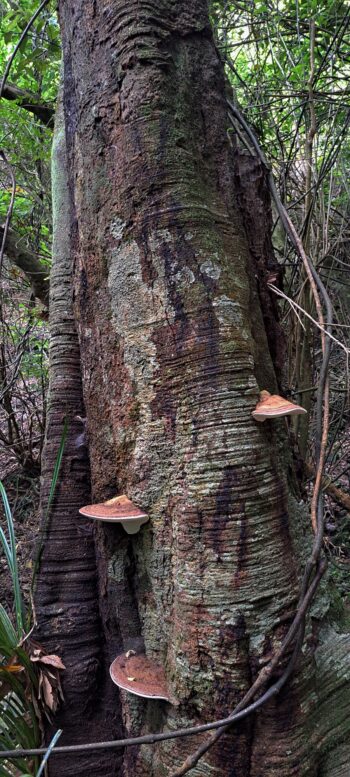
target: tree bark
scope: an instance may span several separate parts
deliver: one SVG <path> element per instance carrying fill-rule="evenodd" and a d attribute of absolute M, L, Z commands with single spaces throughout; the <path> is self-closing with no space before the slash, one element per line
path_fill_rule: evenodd
<path fill-rule="evenodd" d="M 125 734 L 170 729 L 223 717 L 234 708 L 285 633 L 296 606 L 301 561 L 308 543 L 306 515 L 288 486 L 286 474 L 290 460 L 288 435 L 284 423 L 255 424 L 251 414 L 262 388 L 273 390 L 276 384 L 252 264 L 253 260 L 239 209 L 240 190 L 228 137 L 223 69 L 213 42 L 205 0 L 172 2 L 68 0 L 59 4 L 65 68 L 64 100 L 70 189 L 74 206 L 74 221 L 70 231 L 73 264 L 74 314 L 78 332 L 91 466 L 92 499 L 99 502 L 122 492 L 147 511 L 151 520 L 132 538 L 116 527 L 97 530 L 100 610 L 109 658 L 131 648 L 144 651 L 164 667 L 176 704 L 141 700 L 121 691 L 120 702 Z M 346 777 L 350 699 L 342 674 L 349 671 L 349 635 L 321 624 L 328 605 L 325 593 L 308 631 L 305 652 L 296 679 L 259 714 L 236 727 L 202 758 L 191 774 L 203 776 L 270 777 Z M 202 739 L 198 737 L 124 750 L 122 777 L 161 777 L 170 773 Z M 70 528 L 75 522 L 77 508 L 88 501 L 88 493 L 67 489 Z M 76 661 L 82 646 L 68 634 L 63 659 L 69 662 L 73 642 Z M 47 585 L 51 591 L 60 562 L 55 561 Z M 74 764 L 72 757 L 59 768 L 63 777 Z M 80 611 L 74 607 L 71 614 L 72 634 Z M 105 687 L 100 687 L 100 710 L 103 715 Z M 91 582 L 89 608 L 97 603 Z M 71 403 L 70 386 L 64 385 L 65 401 Z M 66 573 L 72 576 L 77 553 Z M 71 713 L 65 705 L 60 720 Z M 66 490 L 67 469 L 60 488 Z M 54 531 L 52 518 L 48 548 Z M 75 399 L 70 414 L 78 412 Z M 72 672 L 65 682 L 69 690 Z"/>
<path fill-rule="evenodd" d="M 107 677 L 108 664 L 105 659 L 105 648 L 99 612 L 95 549 L 92 527 L 88 521 L 79 519 L 77 511 L 80 506 L 90 501 L 90 475 L 87 442 L 80 418 L 84 416 L 81 379 L 79 346 L 73 312 L 71 246 L 74 220 L 68 188 L 62 100 L 60 100 L 56 116 L 52 156 L 53 214 L 54 233 L 50 296 L 51 343 L 50 352 L 50 382 L 45 446 L 43 451 L 41 502 L 44 527 L 52 476 L 66 418 L 68 422 L 68 431 L 60 477 L 46 532 L 47 536 L 41 555 L 35 595 L 38 621 L 37 638 L 46 649 L 62 657 L 66 667 L 62 677 L 64 705 L 55 716 L 54 727 L 47 726 L 47 742 L 58 726 L 63 728 L 62 743 L 93 741 L 111 736 L 118 726 L 118 709 L 115 692 Z M 118 754 L 105 752 L 65 758 L 56 755 L 50 766 L 50 777 L 62 775 L 84 777 L 88 774 L 104 777 L 113 773 L 118 763 Z"/>

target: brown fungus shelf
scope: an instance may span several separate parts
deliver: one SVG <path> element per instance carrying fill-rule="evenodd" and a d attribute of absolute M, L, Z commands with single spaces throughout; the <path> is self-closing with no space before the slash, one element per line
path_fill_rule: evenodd
<path fill-rule="evenodd" d="M 262 422 L 266 420 L 291 415 L 299 415 L 306 414 L 306 410 L 300 406 L 278 395 L 272 395 L 267 391 L 260 391 L 260 399 L 256 406 L 255 410 L 252 411 L 252 415 L 256 421 Z"/>
<path fill-rule="evenodd" d="M 79 509 L 79 513 L 83 516 L 99 521 L 103 521 L 113 523 L 121 523 L 125 531 L 129 534 L 134 534 L 138 532 L 142 524 L 148 521 L 148 515 L 137 507 L 133 503 L 126 495 L 120 495 L 99 504 L 88 505 Z"/>
<path fill-rule="evenodd" d="M 162 699 L 167 701 L 171 701 L 163 668 L 145 655 L 141 654 L 136 655 L 132 650 L 127 653 L 120 655 L 114 660 L 110 667 L 110 676 L 114 683 L 120 688 L 140 697 L 152 699 Z"/>

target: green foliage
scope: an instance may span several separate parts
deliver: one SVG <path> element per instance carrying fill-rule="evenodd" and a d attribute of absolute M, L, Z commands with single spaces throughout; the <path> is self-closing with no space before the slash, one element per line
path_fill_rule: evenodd
<path fill-rule="evenodd" d="M 24 631 L 23 612 L 23 606 L 20 589 L 20 584 L 18 570 L 16 547 L 14 527 L 13 520 L 6 492 L 1 480 L 0 483 L 0 494 L 2 499 L 7 525 L 9 541 L 8 541 L 2 528 L 0 526 L 0 538 L 5 554 L 11 576 L 14 594 L 14 600 L 17 628 L 17 642 L 21 639 Z"/>
<path fill-rule="evenodd" d="M 13 587 L 16 628 L 4 608 L 0 603 L 0 750 L 14 749 L 17 745 L 23 748 L 32 748 L 37 746 L 39 734 L 37 719 L 33 705 L 28 694 L 28 681 L 34 690 L 37 686 L 37 680 L 30 659 L 20 644 L 25 635 L 24 630 L 26 618 L 21 595 L 17 561 L 14 522 L 4 487 L 0 480 L 0 492 L 6 518 L 8 538 L 0 527 L 0 541 L 6 556 Z M 0 763 L 0 777 L 11 777 L 18 774 L 18 769 L 28 775 L 28 765 L 24 759 L 15 759 Z"/>
<path fill-rule="evenodd" d="M 30 113 L 11 101 L 2 100 L 2 132 L 0 138 L 0 144 L 15 171 L 17 187 L 12 226 L 25 236 L 28 243 L 37 250 L 42 240 L 41 250 L 50 255 L 51 212 L 50 201 L 50 153 L 52 132 Z M 59 28 L 54 6 L 49 4 L 44 10 L 24 40 L 17 54 L 10 72 L 9 82 L 36 95 L 39 103 L 54 105 L 56 96 L 59 72 L 60 54 Z M 2 2 L 0 8 L 2 34 L 0 38 L 0 74 L 4 71 L 7 62 L 24 28 L 38 6 L 35 0 L 21 0 L 17 2 Z M 0 207 L 0 218 L 3 223 L 9 198 L 8 185 L 1 188 Z"/>
<path fill-rule="evenodd" d="M 59 29 L 54 3 L 43 9 L 34 26 L 28 33 L 21 45 L 11 72 L 11 79 L 18 86 L 37 93 L 38 74 L 42 73 L 42 93 L 47 102 L 55 99 L 56 91 L 57 63 L 60 56 L 60 40 Z M 0 54 L 2 63 L 7 60 L 18 41 L 24 29 L 39 6 L 37 0 L 19 0 L 15 2 L 2 2 L 0 8 L 2 38 L 0 42 Z"/>
<path fill-rule="evenodd" d="M 48 340 L 47 327 L 40 306 L 35 306 L 30 285 L 23 272 L 5 258 L 1 276 L 0 357 L 0 441 L 25 471 L 31 474 L 38 474 L 42 446 L 45 417 L 45 397 L 47 382 L 47 354 Z M 15 197 L 11 225 L 22 243 L 40 258 L 45 272 L 49 275 L 51 252 L 51 209 L 50 158 L 52 131 L 35 116 L 15 102 L 3 99 L 1 103 L 2 120 L 0 134 L 0 146 L 4 151 L 16 181 Z M 59 29 L 54 3 L 49 3 L 43 10 L 23 41 L 12 65 L 8 83 L 35 95 L 35 102 L 54 107 L 59 75 L 60 53 Z M 7 63 L 26 25 L 38 7 L 36 0 L 1 0 L 0 5 L 0 76 L 4 71 Z M 5 222 L 12 192 L 12 184 L 8 166 L 0 162 L 0 225 Z"/>

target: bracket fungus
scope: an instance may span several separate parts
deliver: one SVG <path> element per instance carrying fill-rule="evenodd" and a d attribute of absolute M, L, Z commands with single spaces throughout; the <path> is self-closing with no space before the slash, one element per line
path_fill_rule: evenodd
<path fill-rule="evenodd" d="M 148 521 L 149 516 L 134 505 L 130 499 L 125 495 L 121 495 L 108 500 L 103 503 L 85 506 L 79 509 L 79 513 L 84 516 L 96 520 L 114 523 L 121 523 L 125 531 L 129 534 L 134 534 L 138 532 L 142 524 Z"/>
<path fill-rule="evenodd" d="M 278 395 L 272 395 L 266 390 L 260 392 L 260 399 L 252 413 L 252 415 L 256 421 L 262 422 L 267 419 L 276 418 L 289 415 L 300 415 L 308 413 L 304 408 Z"/>
<path fill-rule="evenodd" d="M 110 676 L 114 683 L 120 688 L 140 697 L 154 699 L 159 699 L 171 701 L 163 668 L 143 654 L 136 655 L 133 651 L 128 651 L 128 653 L 120 655 L 113 661 L 110 667 Z"/>

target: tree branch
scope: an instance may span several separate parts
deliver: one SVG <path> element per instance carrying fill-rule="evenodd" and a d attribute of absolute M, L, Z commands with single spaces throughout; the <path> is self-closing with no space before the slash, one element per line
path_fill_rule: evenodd
<path fill-rule="evenodd" d="M 36 254 L 23 245 L 23 238 L 12 230 L 8 230 L 5 243 L 5 252 L 9 259 L 24 272 L 31 283 L 34 295 L 47 307 L 49 303 L 49 281 L 47 277 L 48 271 L 43 266 Z M 0 226 L 0 240 L 2 239 L 4 231 L 4 226 Z"/>
<path fill-rule="evenodd" d="M 40 98 L 36 95 L 28 91 L 19 88 L 12 84 L 6 84 L 3 89 L 3 98 L 12 101 L 16 100 L 19 106 L 32 113 L 48 128 L 52 129 L 54 125 L 54 108 L 49 104 L 44 104 L 40 102 Z"/>
<path fill-rule="evenodd" d="M 350 512 L 350 495 L 346 493 L 340 488 L 326 478 L 324 478 L 322 482 L 322 489 L 340 506 L 344 509 Z M 305 463 L 305 469 L 308 476 L 313 477 L 315 476 L 314 467 L 308 463 Z"/>

